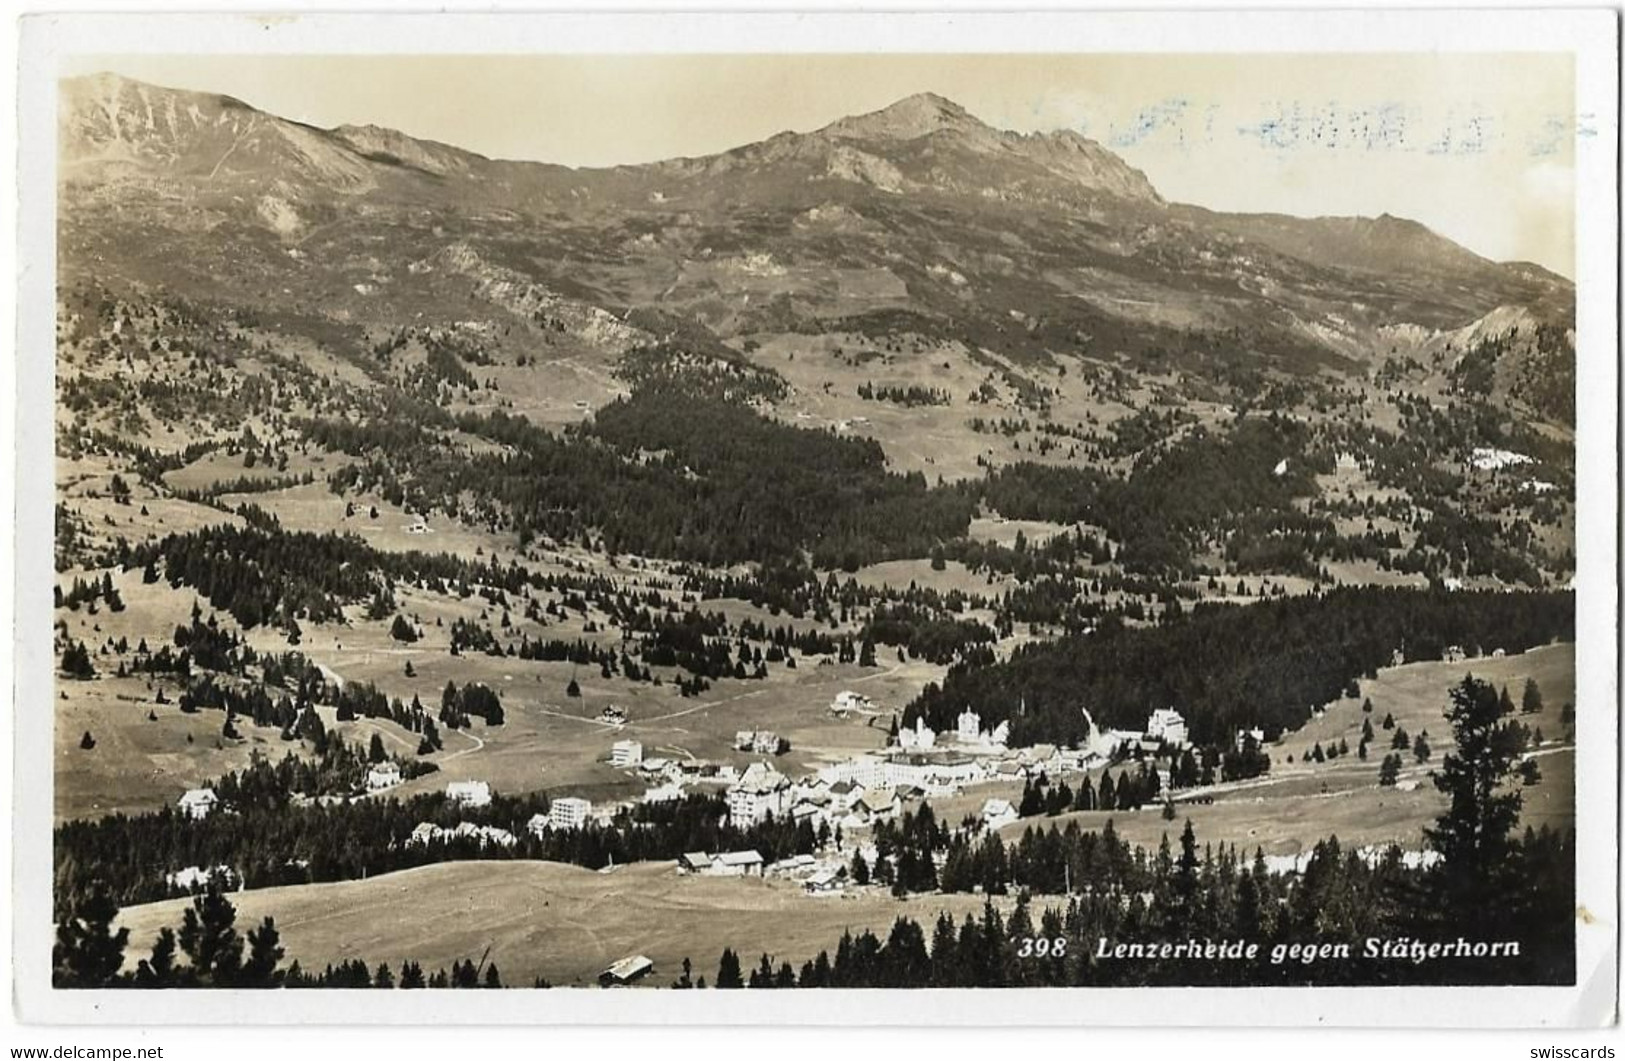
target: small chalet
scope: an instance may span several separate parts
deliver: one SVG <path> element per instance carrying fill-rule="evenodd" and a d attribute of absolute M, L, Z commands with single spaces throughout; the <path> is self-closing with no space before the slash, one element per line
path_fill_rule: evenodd
<path fill-rule="evenodd" d="M 599 974 L 598 980 L 601 987 L 625 986 L 633 983 L 654 971 L 654 963 L 648 958 L 641 955 L 634 955 L 620 959 Z"/>
<path fill-rule="evenodd" d="M 997 798 L 990 798 L 983 805 L 981 815 L 984 825 L 991 830 L 995 830 L 1019 819 L 1019 815 L 1015 809 L 1008 800 Z"/>
<path fill-rule="evenodd" d="M 190 789 L 178 801 L 179 811 L 193 819 L 204 819 L 217 807 L 219 801 L 218 796 L 212 788 Z"/>

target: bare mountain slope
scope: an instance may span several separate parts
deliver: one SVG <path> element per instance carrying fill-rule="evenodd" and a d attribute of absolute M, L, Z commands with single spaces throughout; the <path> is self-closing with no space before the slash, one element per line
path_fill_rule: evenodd
<path fill-rule="evenodd" d="M 1572 284 L 1530 266 L 1491 263 L 1409 220 L 1226 214 L 1164 202 L 1144 175 L 1098 144 L 1072 132 L 1021 134 L 993 129 L 953 102 L 927 93 L 805 133 L 788 132 L 713 156 L 593 170 L 493 159 L 373 126 L 321 130 L 261 113 L 230 97 L 175 91 L 103 75 L 64 82 L 62 116 L 64 266 L 95 254 L 108 273 L 165 277 L 168 287 L 214 297 L 295 295 L 316 311 L 385 324 L 425 282 L 410 269 L 451 244 L 605 310 L 656 309 L 699 323 L 726 339 L 762 333 L 850 331 L 949 338 L 1019 362 L 1078 355 L 1132 364 L 1154 350 L 1196 350 L 1206 359 L 1300 373 L 1369 361 L 1388 349 L 1395 328 L 1415 327 L 1425 336 L 1465 327 L 1501 305 L 1519 307 L 1563 329 L 1572 326 Z"/>

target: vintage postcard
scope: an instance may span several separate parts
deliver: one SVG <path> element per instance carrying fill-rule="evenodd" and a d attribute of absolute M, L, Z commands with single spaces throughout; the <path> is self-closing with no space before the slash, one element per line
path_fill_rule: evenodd
<path fill-rule="evenodd" d="M 417 1021 L 425 989 L 440 1021 L 1587 1025 L 1612 1021 L 1617 984 L 1617 23 L 1612 12 L 1206 13 L 1128 15 L 53 16 L 24 26 L 17 630 L 16 997 L 31 1022 Z"/>

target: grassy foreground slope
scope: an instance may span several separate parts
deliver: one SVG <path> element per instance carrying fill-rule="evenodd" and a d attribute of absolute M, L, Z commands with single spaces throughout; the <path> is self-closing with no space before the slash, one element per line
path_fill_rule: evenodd
<path fill-rule="evenodd" d="M 240 932 L 274 916 L 288 957 L 311 971 L 354 957 L 398 968 L 404 960 L 418 960 L 428 972 L 467 957 L 476 960 L 487 948 L 509 986 L 528 986 L 540 975 L 556 986 L 591 986 L 602 969 L 623 956 L 640 952 L 655 961 L 654 985 L 666 986 L 679 975 L 682 958 L 691 957 L 696 975 L 712 980 L 722 948 L 731 946 L 752 966 L 764 951 L 797 967 L 823 949 L 832 951 L 844 929 L 871 929 L 883 938 L 896 916 L 906 914 L 927 925 L 943 910 L 958 919 L 983 907 L 980 895 L 925 896 L 900 903 L 879 888 L 854 897 L 811 897 L 790 882 L 679 876 L 671 862 L 633 864 L 602 873 L 562 864 L 538 862 L 452 862 L 356 881 L 254 890 L 231 894 Z M 130 966 L 145 955 L 162 926 L 178 926 L 188 899 L 125 908 L 118 923 L 131 929 Z"/>

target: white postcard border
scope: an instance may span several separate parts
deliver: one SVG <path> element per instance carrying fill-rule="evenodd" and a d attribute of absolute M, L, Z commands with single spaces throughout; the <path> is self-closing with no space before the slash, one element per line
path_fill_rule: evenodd
<path fill-rule="evenodd" d="M 410 1023 L 429 1020 L 420 996 L 378 991 L 58 991 L 50 989 L 53 663 L 50 639 L 52 573 L 56 71 L 64 55 L 170 53 L 184 40 L 187 53 L 447 54 L 721 52 L 1262 52 L 1571 51 L 1576 55 L 1576 110 L 1591 132 L 1576 141 L 1577 421 L 1577 732 L 1576 773 L 1578 984 L 1572 988 L 1178 988 L 996 989 L 997 1008 L 964 1006 L 965 991 L 909 990 L 903 1007 L 893 992 L 841 990 L 779 992 L 527 990 L 435 993 L 437 1024 L 912 1024 L 1592 1027 L 1614 1020 L 1618 956 L 1618 170 L 1618 20 L 1614 11 L 1471 11 L 1262 11 L 851 13 L 381 14 L 256 17 L 237 15 L 47 15 L 24 20 L 19 84 L 19 315 L 17 357 L 13 885 L 14 1006 L 24 1022 L 77 1024 Z"/>

